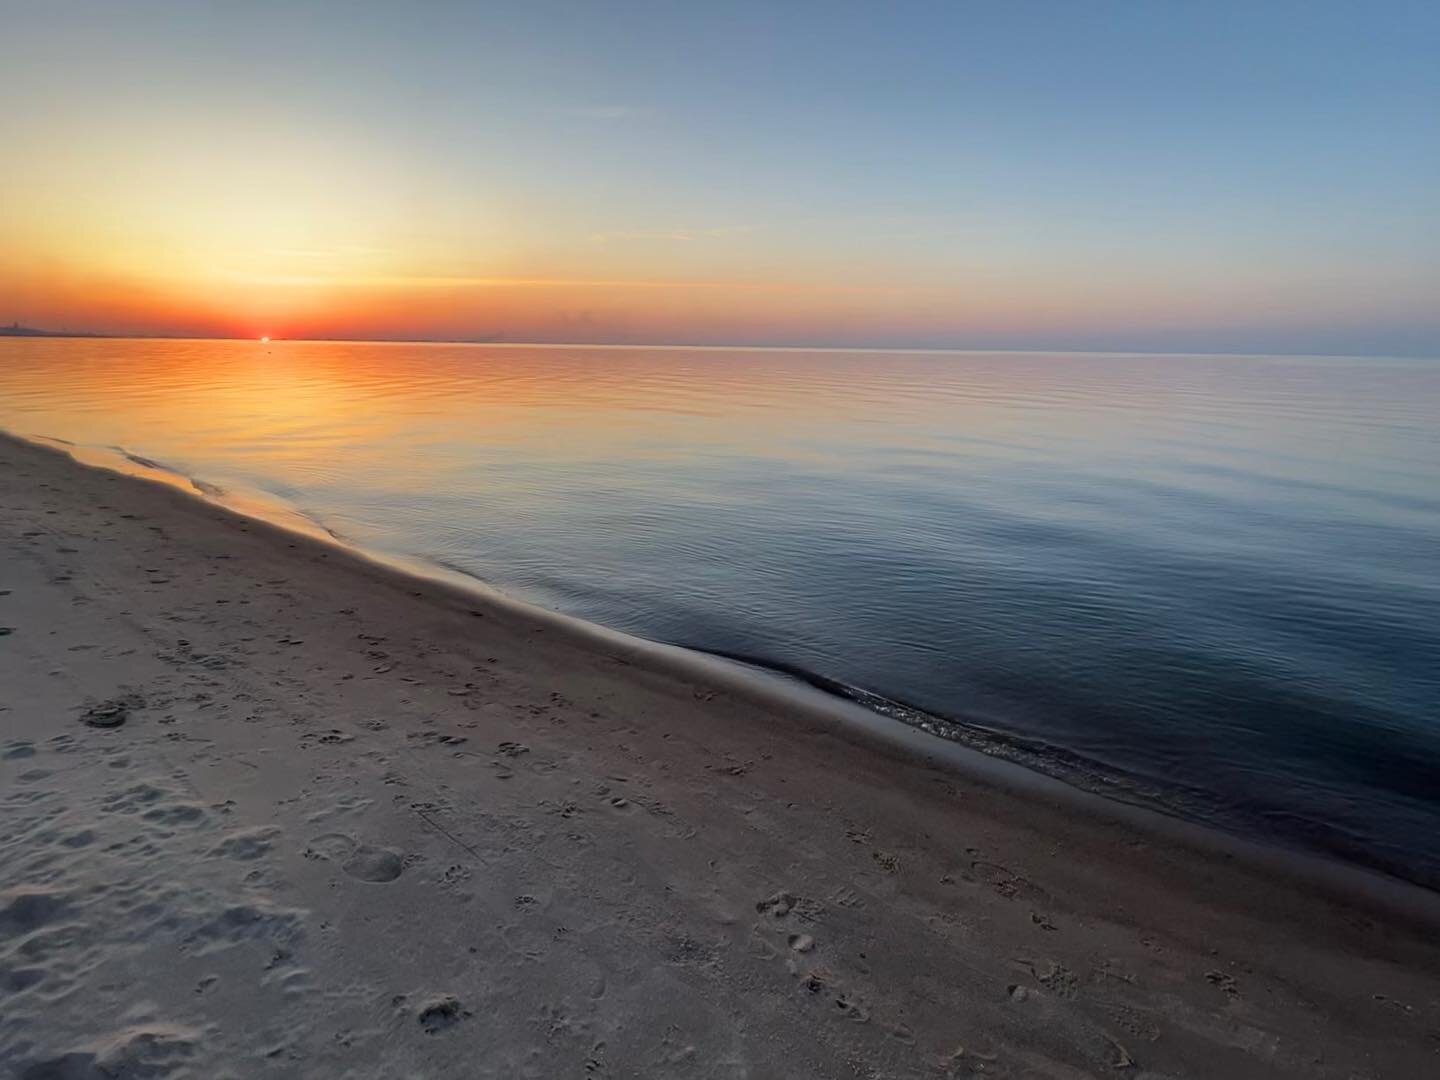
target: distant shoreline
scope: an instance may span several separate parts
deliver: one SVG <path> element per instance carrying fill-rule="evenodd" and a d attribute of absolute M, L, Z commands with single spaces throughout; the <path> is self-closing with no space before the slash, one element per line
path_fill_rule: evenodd
<path fill-rule="evenodd" d="M 811 344 L 784 344 L 647 342 L 513 341 L 498 336 L 469 338 L 273 337 L 264 343 L 419 345 L 493 345 L 511 348 L 577 348 L 607 350 L 692 350 L 746 352 L 808 352 L 928 354 L 983 353 L 1015 355 L 1043 355 L 1233 357 L 1275 357 L 1343 360 L 1437 360 L 1440 355 L 1422 354 L 1353 354 L 1244 350 L 1220 352 L 1150 349 L 1042 348 L 990 347 L 979 345 L 953 346 L 906 346 Z M 242 342 L 261 343 L 259 338 L 217 335 L 57 331 L 13 325 L 0 327 L 0 339 L 73 339 Z"/>
<path fill-rule="evenodd" d="M 101 338 L 118 336 L 88 332 L 54 331 L 24 326 L 14 323 L 8 326 L 0 326 L 0 337 L 43 338 Z"/>

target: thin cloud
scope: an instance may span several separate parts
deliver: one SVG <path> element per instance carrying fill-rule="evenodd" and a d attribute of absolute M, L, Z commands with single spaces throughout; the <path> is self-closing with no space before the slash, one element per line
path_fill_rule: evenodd
<path fill-rule="evenodd" d="M 667 231 L 635 231 L 605 232 L 593 234 L 590 238 L 592 243 L 604 243 L 619 241 L 694 242 L 698 240 L 713 239 L 746 234 L 756 231 L 757 226 L 742 225 L 701 229 L 679 229 Z"/>
<path fill-rule="evenodd" d="M 593 234 L 589 239 L 594 243 L 605 243 L 617 241 L 656 241 L 691 242 L 696 239 L 695 234 L 687 231 L 661 232 L 610 232 Z"/>
<path fill-rule="evenodd" d="M 826 284 L 820 283 L 557 278 L 512 278 L 414 275 L 364 276 L 268 275 L 245 273 L 226 273 L 227 279 L 268 286 L 391 289 L 443 289 L 452 290 L 490 288 L 586 288 L 664 290 L 710 290 L 771 293 L 905 294 L 932 290 L 901 286 L 857 284 Z"/>
<path fill-rule="evenodd" d="M 327 248 L 302 248 L 284 247 L 267 249 L 269 254 L 285 257 L 315 259 L 342 256 L 369 256 L 391 254 L 389 250 L 384 248 L 360 246 L 338 246 Z"/>
<path fill-rule="evenodd" d="M 562 108 L 558 111 L 563 115 L 584 119 L 609 122 L 614 122 L 649 115 L 653 110 L 647 108 L 617 105 L 599 105 L 595 106 L 579 106 Z"/>

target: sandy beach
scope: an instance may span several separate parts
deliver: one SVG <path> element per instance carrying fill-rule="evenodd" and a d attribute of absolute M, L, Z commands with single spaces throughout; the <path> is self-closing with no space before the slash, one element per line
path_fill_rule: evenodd
<path fill-rule="evenodd" d="M 0 437 L 0 1072 L 25 1078 L 230 1076 L 483 1077 L 1430 1077 L 1440 1070 L 1440 907 L 1431 893 L 1299 860 L 1287 861 L 949 755 L 926 758 L 924 739 L 876 740 L 843 706 L 412 576 L 152 483 L 77 464 L 57 451 Z"/>

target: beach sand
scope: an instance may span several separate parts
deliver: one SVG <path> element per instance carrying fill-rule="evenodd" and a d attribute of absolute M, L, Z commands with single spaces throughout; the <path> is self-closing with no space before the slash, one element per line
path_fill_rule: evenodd
<path fill-rule="evenodd" d="M 152 483 L 80 465 L 49 449 L 0 438 L 0 1024 L 0 1074 L 31 1078 L 196 1076 L 517 1077 L 1424 1077 L 1440 1075 L 1440 923 L 1430 893 L 1263 854 L 951 755 L 942 762 L 868 736 L 840 704 L 568 625 L 565 621 L 412 577 Z"/>

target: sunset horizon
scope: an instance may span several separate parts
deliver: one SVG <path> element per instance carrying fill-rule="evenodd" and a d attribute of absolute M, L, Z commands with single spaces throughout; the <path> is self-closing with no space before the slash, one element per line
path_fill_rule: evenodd
<path fill-rule="evenodd" d="M 28 1080 L 529 1080 L 1390 1079 L 1436 1076 L 1440 1032 L 1440 0 L 0 0 L 0 1074 Z"/>
<path fill-rule="evenodd" d="M 757 352 L 966 353 L 1050 355 L 1064 353 L 1100 355 L 1245 357 L 1258 355 L 1352 359 L 1434 359 L 1432 352 L 1321 352 L 1305 350 L 1226 348 L 1196 349 L 1160 348 L 1131 343 L 1126 347 L 1073 348 L 1046 347 L 1039 342 L 1028 347 L 977 342 L 951 345 L 921 344 L 911 345 L 874 342 L 840 343 L 820 341 L 636 340 L 585 340 L 581 339 L 513 340 L 499 334 L 491 335 L 427 337 L 419 336 L 346 336 L 302 337 L 278 335 L 239 335 L 219 333 L 116 333 L 103 330 L 39 328 L 17 320 L 12 323 L 24 336 L 42 339 L 84 338 L 126 340 L 245 342 L 272 344 L 344 344 L 489 346 L 515 348 L 578 348 L 604 350 L 636 349 Z M 0 324 L 0 338 L 13 326 Z"/>
<path fill-rule="evenodd" d="M 438 4 L 404 14 L 383 4 L 237 7 L 156 3 L 124 6 L 73 1 L 62 5 L 10 4 L 0 86 L 12 107 L 0 119 L 12 166 L 0 179 L 0 316 L 34 325 L 133 336 L 703 344 L 1440 355 L 1436 141 L 1425 108 L 1440 82 L 1425 58 L 1440 41 L 1423 5 L 1394 4 L 1391 19 L 1364 19 L 1347 3 L 1232 7 L 1226 21 L 1183 11 L 1159 17 L 1024 4 L 1002 13 L 931 4 L 923 38 L 861 6 L 740 6 L 685 14 L 621 6 L 603 18 L 584 5 L 546 2 L 512 18 L 480 5 Z"/>

